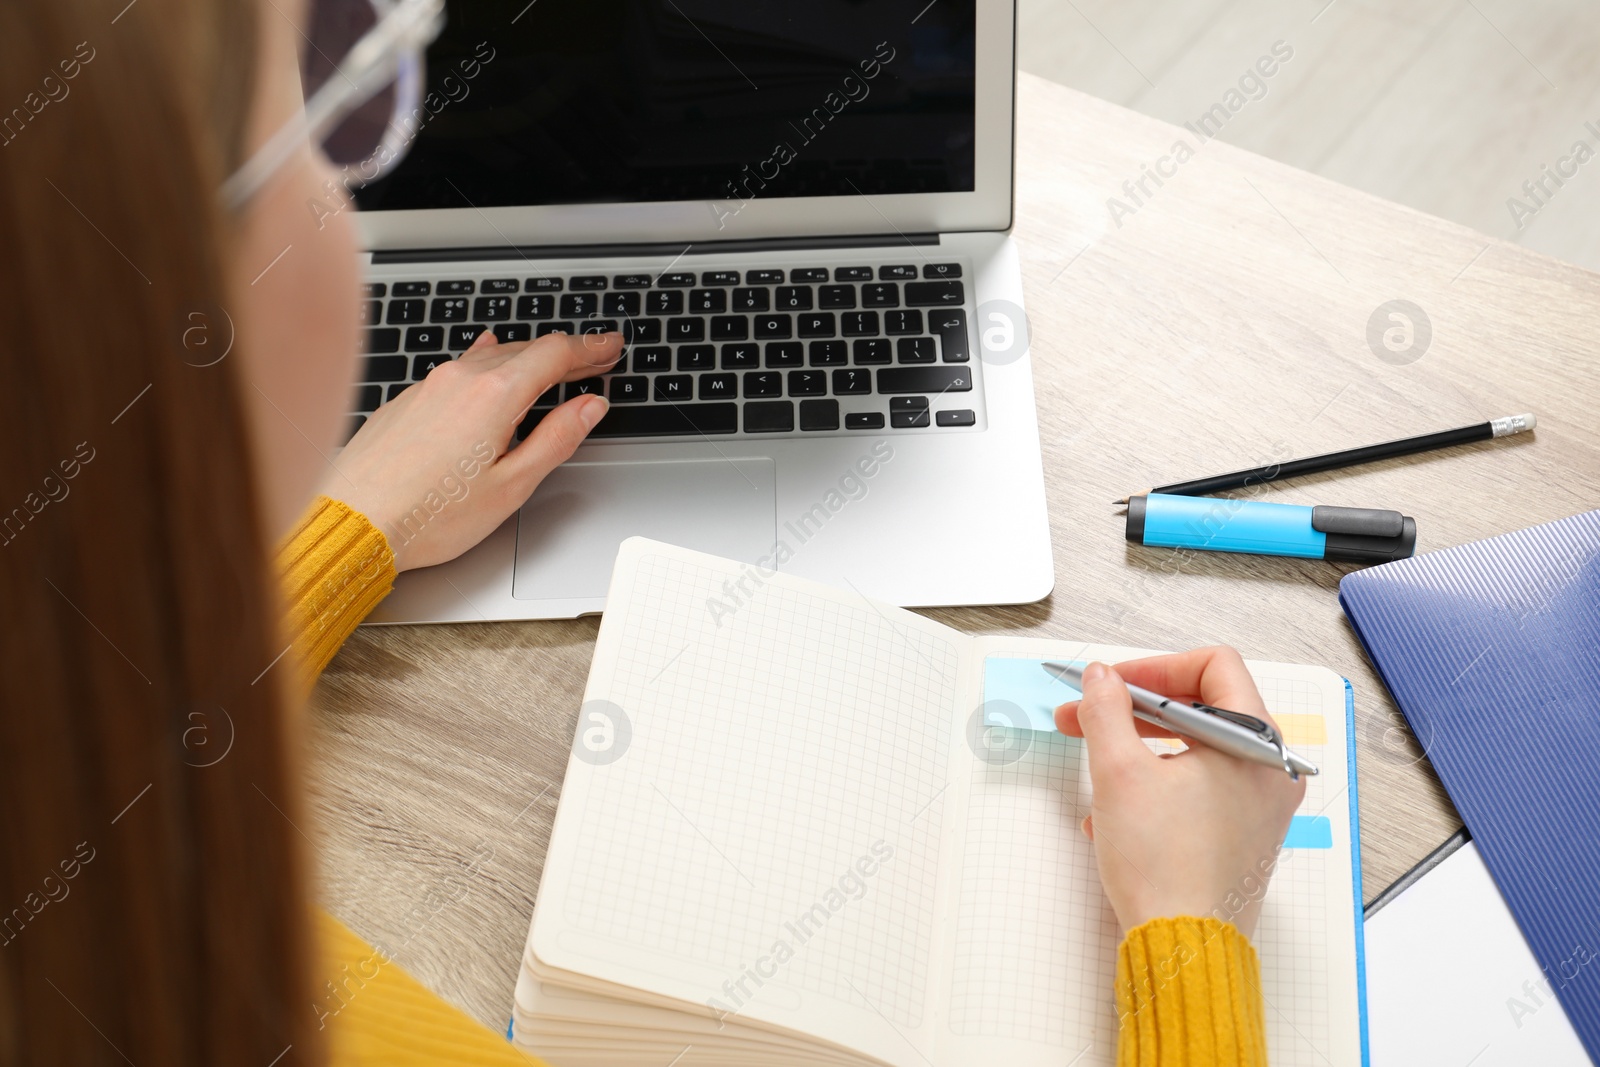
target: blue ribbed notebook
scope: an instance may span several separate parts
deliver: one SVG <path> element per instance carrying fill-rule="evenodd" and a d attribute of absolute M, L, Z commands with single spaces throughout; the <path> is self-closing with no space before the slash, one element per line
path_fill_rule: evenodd
<path fill-rule="evenodd" d="M 1529 979 L 1558 997 L 1592 1060 L 1600 1064 L 1600 655 L 1600 510 L 1494 538 L 1352 573 L 1341 581 L 1340 600 L 1368 653 L 1439 774 L 1544 972 Z"/>

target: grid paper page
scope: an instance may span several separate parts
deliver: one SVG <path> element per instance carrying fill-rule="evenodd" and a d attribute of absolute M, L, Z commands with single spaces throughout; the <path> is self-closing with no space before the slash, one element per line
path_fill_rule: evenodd
<path fill-rule="evenodd" d="M 622 659 L 604 694 L 632 720 L 632 747 L 615 764 L 593 770 L 581 820 L 584 847 L 576 854 L 564 918 L 582 931 L 697 963 L 729 984 L 708 983 L 703 995 L 738 1009 L 739 980 L 760 969 L 764 980 L 870 1008 L 899 1027 L 920 1026 L 927 994 L 949 731 L 958 673 L 958 650 L 949 642 L 892 623 L 871 604 L 761 586 L 732 614 L 708 612 L 711 597 L 730 604 L 724 582 L 741 568 L 646 554 L 640 559 L 622 637 Z M 779 944 L 789 947 L 787 958 L 774 964 Z"/>
<path fill-rule="evenodd" d="M 1027 752 L 1015 762 L 995 767 L 975 758 L 965 821 L 964 874 L 959 898 L 950 1015 L 952 1031 L 963 1036 L 1012 1038 L 1061 1046 L 1063 1059 L 1084 1067 L 1114 1063 L 1117 1027 L 1112 985 L 1121 932 L 1100 884 L 1092 845 L 1079 828 L 1093 796 L 1082 740 L 1034 730 Z M 1328 1067 L 1330 1028 L 1326 929 L 1354 921 L 1353 915 L 1330 914 L 1327 893 L 1329 850 L 1296 848 L 1281 852 L 1253 942 L 1260 958 L 1268 1043 L 1274 1067 Z M 1313 682 L 1254 674 L 1265 703 L 1273 715 L 1314 715 L 1327 721 L 1328 743 L 1294 746 L 1324 772 L 1311 778 L 1299 814 L 1345 819 L 1346 789 L 1342 712 L 1336 723 Z M 991 651 L 989 655 L 1036 659 L 1040 650 L 1016 653 Z M 1154 751 L 1171 751 L 1165 743 L 1148 741 Z"/>

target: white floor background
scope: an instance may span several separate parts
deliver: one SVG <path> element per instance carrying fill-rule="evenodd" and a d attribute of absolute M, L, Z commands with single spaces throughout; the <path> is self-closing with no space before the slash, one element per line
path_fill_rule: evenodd
<path fill-rule="evenodd" d="M 1266 84 L 1266 94 L 1234 114 L 1221 135 L 1225 141 L 1556 257 L 1600 271 L 1600 0 L 1151 0 L 1019 0 L 1019 60 L 1022 69 L 1177 124 L 1195 119 L 1216 103 L 1280 39 L 1294 55 Z M 1544 176 L 1566 157 L 1564 185 Z M 1522 186 L 1544 179 L 1540 205 Z M 1507 201 L 1515 196 L 1530 210 L 1515 219 Z M 1594 158 L 1572 155 L 1581 140 Z"/>

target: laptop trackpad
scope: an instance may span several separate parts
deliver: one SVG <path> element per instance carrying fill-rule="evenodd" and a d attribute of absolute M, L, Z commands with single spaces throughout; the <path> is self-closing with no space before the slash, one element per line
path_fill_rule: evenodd
<path fill-rule="evenodd" d="M 516 599 L 569 599 L 605 597 L 618 548 L 624 538 L 638 535 L 751 563 L 769 554 L 776 539 L 775 462 L 768 457 L 654 462 L 569 462 L 552 471 L 520 511 L 512 593 Z"/>

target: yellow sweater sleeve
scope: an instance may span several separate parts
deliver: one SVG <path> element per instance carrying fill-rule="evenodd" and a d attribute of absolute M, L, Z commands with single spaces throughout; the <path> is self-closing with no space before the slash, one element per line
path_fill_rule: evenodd
<path fill-rule="evenodd" d="M 1118 952 L 1115 999 L 1119 1018 L 1118 1067 L 1266 1067 L 1267 1061 L 1258 960 L 1254 948 L 1236 927 L 1213 918 L 1154 918 L 1128 932 Z"/>
<path fill-rule="evenodd" d="M 329 914 L 319 912 L 317 920 L 322 956 L 314 1010 L 327 1033 L 332 1067 L 419 1067 L 449 1064 L 470 1067 L 539 1067 L 539 1062 L 514 1049 L 503 1036 L 485 1028 L 426 988 Z M 284 540 L 277 557 L 288 609 L 286 627 L 308 688 L 363 619 L 391 589 L 396 575 L 393 554 L 384 535 L 362 514 L 326 496 L 319 496 Z"/>

